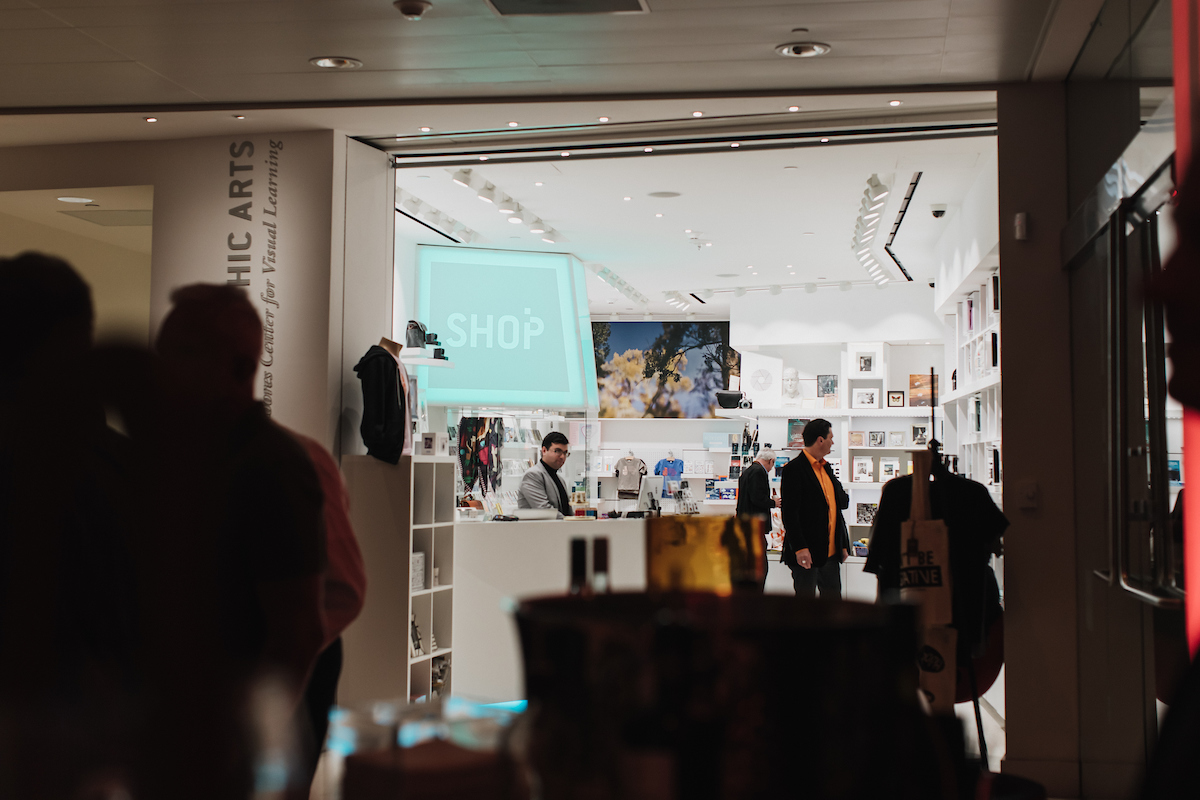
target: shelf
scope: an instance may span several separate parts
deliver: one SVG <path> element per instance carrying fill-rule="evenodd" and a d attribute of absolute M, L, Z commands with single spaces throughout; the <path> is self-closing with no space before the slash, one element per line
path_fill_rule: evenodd
<path fill-rule="evenodd" d="M 449 455 L 445 456 L 423 455 L 413 455 L 411 460 L 415 463 L 451 464 L 457 463 L 457 457 Z"/>
<path fill-rule="evenodd" d="M 927 446 L 906 446 L 898 447 L 862 446 L 860 447 L 848 447 L 847 449 L 853 451 L 889 451 L 918 452 L 929 449 Z"/>
<path fill-rule="evenodd" d="M 423 358 L 416 358 L 402 357 L 401 361 L 404 365 L 409 366 L 439 367 L 444 368 L 455 368 L 454 362 L 445 359 Z"/>
<path fill-rule="evenodd" d="M 946 404 L 956 402 L 962 399 L 999 385 L 1001 382 L 1001 373 L 997 370 L 994 374 L 980 381 L 965 388 L 951 392 L 939 398 L 939 404 Z"/>
<path fill-rule="evenodd" d="M 428 589 L 416 591 L 412 591 L 411 593 L 413 597 L 433 594 L 445 590 L 453 588 L 452 584 L 447 584 L 445 585 L 441 585 Z"/>
<path fill-rule="evenodd" d="M 886 482 L 850 482 L 850 488 L 879 488 L 885 485 Z"/>
<path fill-rule="evenodd" d="M 426 655 L 415 657 L 410 657 L 409 662 L 410 665 L 420 663 L 431 659 L 449 654 L 452 652 L 452 648 L 442 648 Z"/>
<path fill-rule="evenodd" d="M 706 505 L 736 505 L 737 501 L 733 499 L 705 499 L 700 502 Z"/>
<path fill-rule="evenodd" d="M 903 418 L 920 417 L 929 417 L 931 406 L 916 407 L 904 406 L 906 407 L 871 409 L 833 409 L 829 408 L 807 409 L 792 407 L 777 409 L 718 409 L 716 413 L 724 418 L 743 418 L 755 420 L 762 417 L 773 418 L 840 418 L 844 417 L 873 418 L 899 417 Z"/>

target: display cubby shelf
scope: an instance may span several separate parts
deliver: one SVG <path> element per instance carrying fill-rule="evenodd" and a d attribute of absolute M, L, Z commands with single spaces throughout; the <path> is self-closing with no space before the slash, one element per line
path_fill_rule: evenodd
<path fill-rule="evenodd" d="M 344 456 L 342 464 L 350 500 L 351 520 L 367 566 L 369 590 L 363 612 L 343 637 L 347 653 L 339 699 L 345 706 L 392 697 L 429 698 L 434 660 L 451 658 L 453 639 L 454 518 L 455 457 L 438 456 L 403 456 L 395 466 L 368 456 Z M 412 590 L 412 565 L 414 553 L 424 554 L 423 589 Z M 424 651 L 420 656 L 410 654 L 411 622 L 415 618 Z M 438 586 L 432 583 L 435 568 L 438 574 Z M 449 681 L 442 693 L 451 691 Z M 439 648 L 431 650 L 435 638 Z"/>

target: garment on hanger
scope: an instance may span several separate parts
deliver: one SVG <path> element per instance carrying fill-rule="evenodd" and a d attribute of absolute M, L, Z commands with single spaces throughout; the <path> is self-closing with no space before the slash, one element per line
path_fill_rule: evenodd
<path fill-rule="evenodd" d="M 640 493 L 641 477 L 648 473 L 647 467 L 644 461 L 634 456 L 627 456 L 618 461 L 614 469 L 614 474 L 617 478 L 618 499 L 636 499 Z"/>
<path fill-rule="evenodd" d="M 655 464 L 654 475 L 661 475 L 665 477 L 662 495 L 663 498 L 670 497 L 671 495 L 668 489 L 668 481 L 677 480 L 683 474 L 684 462 L 679 459 L 670 460 L 665 458 Z"/>
<path fill-rule="evenodd" d="M 391 464 L 397 464 L 403 452 L 411 453 L 412 439 L 406 376 L 397 358 L 379 345 L 373 345 L 353 368 L 362 384 L 363 412 L 360 428 L 360 433 L 370 455 Z"/>
<path fill-rule="evenodd" d="M 995 578 L 989 564 L 990 555 L 1009 522 L 993 501 L 986 487 L 977 482 L 935 467 L 936 480 L 931 482 L 930 491 L 931 518 L 945 520 L 949 534 L 953 626 L 958 632 L 958 651 L 964 658 L 980 647 L 986 628 L 985 609 L 997 608 L 998 600 Z M 864 570 L 877 575 L 881 593 L 899 589 L 901 560 L 901 523 L 909 517 L 914 476 L 908 475 L 890 480 L 884 487 L 873 525 L 868 556 Z"/>
<path fill-rule="evenodd" d="M 494 493 L 499 485 L 501 470 L 499 453 L 504 437 L 504 422 L 499 418 L 463 417 L 459 425 L 459 460 L 465 491 L 470 491 L 477 483 L 482 493 Z"/>

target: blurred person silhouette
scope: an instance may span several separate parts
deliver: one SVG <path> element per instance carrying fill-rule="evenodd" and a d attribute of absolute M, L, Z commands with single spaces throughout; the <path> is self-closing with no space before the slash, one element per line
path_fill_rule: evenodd
<path fill-rule="evenodd" d="M 1178 245 L 1161 273 L 1152 280 L 1148 294 L 1163 303 L 1171 339 L 1168 349 L 1173 368 L 1168 387 L 1171 394 L 1190 409 L 1200 410 L 1200 169 L 1193 165 L 1177 192 L 1174 218 Z M 1194 762 L 1200 755 L 1200 660 L 1193 655 L 1191 664 L 1169 705 L 1169 711 L 1162 725 L 1158 742 L 1148 766 L 1140 797 L 1145 800 L 1191 796 L 1195 793 Z M 1200 143 L 1193 143 L 1193 152 L 1200 152 Z M 1177 510 L 1182 516 L 1182 491 Z"/>
<path fill-rule="evenodd" d="M 0 261 L 0 654 L 0 796 L 27 798 L 86 797 L 86 783 L 111 783 L 105 775 L 123 773 L 136 716 L 137 583 L 129 545 L 130 452 L 128 440 L 106 426 L 91 362 L 93 311 L 89 287 L 64 260 L 29 251 Z"/>
<path fill-rule="evenodd" d="M 147 729 L 142 788 L 148 797 L 243 797 L 255 790 L 282 791 L 298 771 L 297 755 L 281 731 L 295 720 L 312 667 L 325 642 L 322 601 L 326 553 L 321 484 L 304 447 L 283 428 L 271 421 L 263 405 L 254 399 L 254 381 L 262 349 L 262 322 L 244 291 L 230 286 L 196 284 L 176 290 L 157 338 L 161 393 L 157 445 L 158 522 L 171 539 L 161 561 L 175 563 L 176 569 L 158 571 L 160 593 L 172 595 L 152 627 L 169 639 L 158 652 L 157 717 Z M 178 719 L 179 709 L 187 709 L 188 719 Z M 183 735 L 162 737 L 167 730 Z"/>
<path fill-rule="evenodd" d="M 318 474 L 324 499 L 323 512 L 326 536 L 328 566 L 324 580 L 324 646 L 314 665 L 304 696 L 301 724 L 302 772 L 297 781 L 299 785 L 310 786 L 316 770 L 328 729 L 330 712 L 336 701 L 336 692 L 343 661 L 341 634 L 359 615 L 365 602 L 366 574 L 362 555 L 349 518 L 349 500 L 337 463 L 329 452 L 314 439 L 290 430 L 290 434 L 303 445 Z"/>

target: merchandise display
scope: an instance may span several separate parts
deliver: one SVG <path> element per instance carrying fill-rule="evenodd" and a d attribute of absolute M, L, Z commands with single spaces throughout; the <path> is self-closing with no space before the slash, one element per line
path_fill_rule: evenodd
<path fill-rule="evenodd" d="M 654 467 L 654 475 L 660 475 L 664 477 L 664 484 L 663 497 L 669 496 L 671 482 L 677 482 L 684 471 L 684 461 L 674 458 L 674 452 L 669 452 L 666 458 L 659 460 Z"/>
<path fill-rule="evenodd" d="M 630 451 L 627 456 L 618 461 L 614 468 L 613 473 L 617 480 L 617 496 L 621 499 L 637 499 L 641 485 L 641 480 L 648 472 L 645 462 L 638 458 Z"/>
<path fill-rule="evenodd" d="M 874 469 L 872 457 L 866 457 L 856 456 L 853 460 L 853 483 L 868 482 L 874 482 Z"/>
<path fill-rule="evenodd" d="M 401 367 L 399 358 L 400 348 L 398 344 L 385 338 L 368 350 L 354 368 L 362 386 L 363 408 L 360 432 L 369 455 L 392 464 L 398 463 L 401 455 L 412 452 L 413 441 L 409 410 L 409 389 L 407 371 Z"/>
<path fill-rule="evenodd" d="M 495 492 L 499 484 L 498 454 L 504 438 L 504 426 L 501 419 L 492 417 L 463 417 L 458 426 L 458 456 L 464 488 L 468 493 L 477 484 L 483 493 Z"/>

